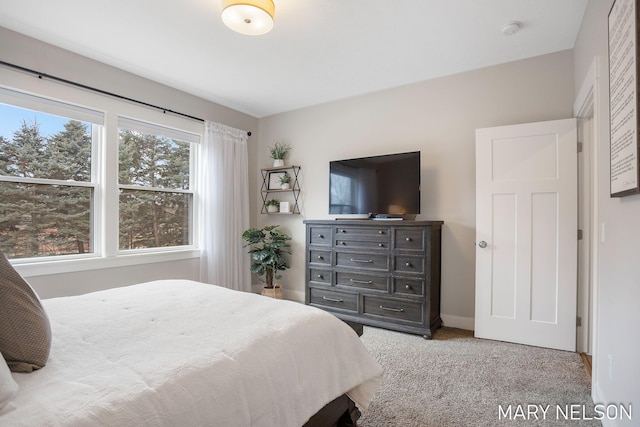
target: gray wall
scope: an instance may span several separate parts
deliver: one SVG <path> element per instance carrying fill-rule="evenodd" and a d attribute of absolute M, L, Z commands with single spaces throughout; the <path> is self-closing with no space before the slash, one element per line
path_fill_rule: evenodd
<path fill-rule="evenodd" d="M 573 51 L 564 51 L 556 53 L 468 72 L 260 119 L 260 135 L 256 169 L 269 166 L 268 146 L 276 139 L 284 139 L 293 147 L 289 162 L 302 166 L 302 215 L 293 217 L 260 215 L 257 222 L 261 225 L 279 223 L 293 238 L 292 268 L 283 274 L 282 281 L 288 298 L 300 300 L 304 299 L 304 219 L 328 218 L 328 166 L 330 160 L 407 151 L 421 150 L 422 160 L 422 198 L 419 219 L 444 220 L 442 251 L 442 311 L 445 324 L 473 329 L 475 281 L 475 128 L 541 121 L 572 117 L 573 93 Z"/>
<path fill-rule="evenodd" d="M 590 0 L 574 50 L 575 58 L 575 87 L 577 93 L 595 59 L 597 66 L 596 105 L 599 115 L 595 124 L 599 171 L 597 178 L 599 190 L 598 210 L 600 227 L 604 227 L 604 235 L 600 235 L 597 243 L 599 256 L 597 260 L 598 280 L 596 310 L 596 339 L 594 351 L 594 383 L 593 394 L 595 402 L 625 404 L 634 403 L 634 421 L 618 420 L 618 425 L 638 425 L 637 409 L 640 405 L 640 365 L 638 361 L 640 346 L 638 331 L 640 324 L 640 264 L 637 259 L 640 252 L 640 194 L 621 198 L 610 198 L 609 193 L 610 156 L 608 48 L 608 14 L 613 4 L 613 0 Z"/>

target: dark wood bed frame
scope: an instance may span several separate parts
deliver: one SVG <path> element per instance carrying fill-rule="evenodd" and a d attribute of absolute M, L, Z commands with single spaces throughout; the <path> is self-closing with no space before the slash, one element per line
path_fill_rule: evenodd
<path fill-rule="evenodd" d="M 306 422 L 303 427 L 355 427 L 361 414 L 353 401 L 346 395 L 345 393 L 326 405 Z"/>

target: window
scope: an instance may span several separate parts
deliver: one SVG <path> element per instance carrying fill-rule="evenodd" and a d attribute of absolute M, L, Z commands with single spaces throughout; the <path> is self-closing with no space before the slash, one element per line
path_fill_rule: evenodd
<path fill-rule="evenodd" d="M 93 227 L 95 215 L 94 201 L 96 188 L 95 175 L 92 165 L 94 151 L 99 144 L 102 132 L 103 115 L 99 112 L 59 102 L 0 88 L 0 250 L 10 258 L 26 258 L 61 255 L 92 253 L 94 249 L 94 236 Z"/>
<path fill-rule="evenodd" d="M 118 123 L 119 143 L 118 147 L 119 161 L 118 179 L 119 189 L 119 249 L 124 250 L 184 246 L 191 245 L 193 240 L 193 213 L 194 195 L 193 186 L 194 144 L 199 142 L 199 136 L 189 133 L 131 119 L 120 117 Z"/>
<path fill-rule="evenodd" d="M 0 250 L 26 268 L 33 275 L 151 262 L 162 260 L 184 259 L 197 256 L 196 235 L 196 165 L 198 149 L 203 127 L 201 123 L 163 114 L 153 110 L 82 93 L 68 92 L 73 101 L 105 108 L 104 112 L 28 94 L 0 87 Z M 42 263 L 46 258 L 66 261 L 59 263 Z M 125 118 L 124 113 L 138 119 Z"/>

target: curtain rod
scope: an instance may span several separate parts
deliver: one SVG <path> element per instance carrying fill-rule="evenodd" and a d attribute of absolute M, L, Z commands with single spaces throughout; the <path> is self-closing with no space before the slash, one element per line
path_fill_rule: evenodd
<path fill-rule="evenodd" d="M 40 79 L 46 78 L 52 80 L 74 86 L 84 89 L 113 97 L 145 106 L 160 110 L 164 113 L 169 113 L 195 120 L 203 122 L 206 121 L 204 119 L 155 105 L 117 94 L 87 85 L 44 73 L 31 69 L 3 61 L 0 60 L 1 65 L 36 75 Z M 251 136 L 251 132 L 249 130 L 246 135 Z"/>

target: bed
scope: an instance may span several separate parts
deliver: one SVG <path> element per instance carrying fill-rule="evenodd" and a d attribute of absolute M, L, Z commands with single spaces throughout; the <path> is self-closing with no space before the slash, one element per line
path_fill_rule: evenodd
<path fill-rule="evenodd" d="M 380 380 L 382 368 L 369 354 L 352 328 L 326 312 L 294 302 L 278 300 L 188 280 L 160 280 L 76 296 L 43 300 L 42 304 L 51 324 L 51 347 L 46 366 L 32 372 L 11 374 L 19 389 L 0 415 L 0 426 L 269 426 L 333 425 L 340 418 L 345 425 L 353 423 L 359 409 L 366 409 Z M 325 413 L 336 417 L 336 421 L 323 420 Z"/>

